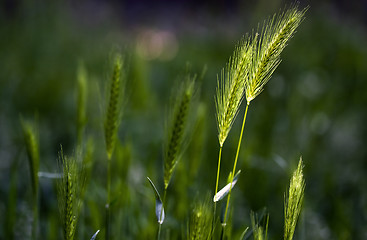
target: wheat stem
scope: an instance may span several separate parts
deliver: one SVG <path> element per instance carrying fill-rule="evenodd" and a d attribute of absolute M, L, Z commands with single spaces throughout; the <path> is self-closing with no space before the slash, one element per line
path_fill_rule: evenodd
<path fill-rule="evenodd" d="M 105 206 L 106 214 L 106 220 L 105 218 L 106 224 L 105 222 L 106 226 L 105 239 L 110 239 L 110 208 L 111 190 L 111 161 L 112 160 L 108 159 L 107 168 L 107 201 Z"/>
<path fill-rule="evenodd" d="M 249 105 L 249 101 L 246 106 L 245 113 L 243 119 L 242 126 L 238 143 L 235 159 L 231 176 L 231 181 L 230 179 L 231 184 L 228 196 L 227 198 L 226 207 L 223 226 L 225 228 L 227 220 L 227 215 L 229 203 L 231 195 L 232 185 L 234 177 L 239 154 L 241 143 L 243 135 L 244 128 L 247 116 L 248 109 Z"/>
<path fill-rule="evenodd" d="M 222 146 L 220 146 L 218 160 L 217 174 L 216 181 L 215 194 L 213 195 L 216 195 L 218 191 L 219 178 L 220 172 L 221 161 L 222 151 Z M 213 218 L 212 227 L 212 237 L 213 235 L 215 226 L 216 210 L 217 205 L 216 207 L 217 202 L 214 202 Z"/>
<path fill-rule="evenodd" d="M 162 219 L 163 215 L 163 209 L 165 208 L 166 200 L 167 189 L 164 189 L 163 202 L 162 201 L 163 206 L 160 213 L 160 219 Z M 159 223 L 157 238 L 157 240 L 160 240 L 161 232 L 162 224 L 164 223 L 160 224 Z"/>

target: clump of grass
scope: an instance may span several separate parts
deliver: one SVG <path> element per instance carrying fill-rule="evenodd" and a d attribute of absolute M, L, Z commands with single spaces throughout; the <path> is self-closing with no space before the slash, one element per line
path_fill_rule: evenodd
<path fill-rule="evenodd" d="M 63 227 L 63 235 L 65 240 L 73 240 L 75 235 L 78 216 L 79 209 L 81 203 L 79 194 L 82 188 L 83 188 L 79 181 L 78 174 L 78 167 L 76 161 L 74 157 L 68 157 L 63 154 L 62 148 L 59 153 L 59 161 L 62 165 L 62 171 L 63 169 L 62 177 L 58 183 L 58 198 L 60 214 Z"/>
<path fill-rule="evenodd" d="M 204 200 L 206 201 L 196 203 L 190 215 L 190 218 L 188 228 L 188 232 L 187 239 L 190 240 L 206 240 L 211 238 L 211 225 L 212 213 L 210 205 L 208 200 Z"/>
<path fill-rule="evenodd" d="M 188 116 L 190 111 L 192 99 L 194 94 L 195 88 L 195 77 L 188 76 L 186 81 L 181 85 L 178 93 L 176 96 L 173 109 L 173 113 L 168 122 L 167 130 L 167 134 L 166 141 L 164 147 L 164 188 L 167 189 L 171 179 L 173 172 L 181 154 L 182 154 L 185 136 L 187 134 L 187 130 Z"/>
<path fill-rule="evenodd" d="M 30 172 L 32 191 L 32 206 L 33 210 L 32 233 L 32 238 L 37 240 L 38 218 L 38 195 L 39 187 L 38 174 L 40 161 L 39 148 L 39 137 L 37 128 L 35 124 L 25 120 L 21 119 L 22 128 L 28 159 Z"/>
<path fill-rule="evenodd" d="M 290 181 L 290 185 L 288 195 L 285 196 L 284 211 L 285 218 L 284 229 L 284 240 L 292 240 L 297 222 L 302 209 L 304 194 L 305 185 L 305 181 L 303 175 L 303 165 L 302 158 L 300 158 L 297 169 L 294 172 Z"/>

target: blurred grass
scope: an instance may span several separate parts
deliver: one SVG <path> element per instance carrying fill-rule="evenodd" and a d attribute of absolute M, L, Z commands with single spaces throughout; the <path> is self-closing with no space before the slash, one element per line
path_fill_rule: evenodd
<path fill-rule="evenodd" d="M 61 143 L 66 154 L 72 154 L 76 147 L 76 95 L 78 62 L 82 60 L 88 73 L 89 93 L 85 136 L 95 138 L 94 165 L 85 198 L 84 227 L 79 239 L 89 239 L 103 224 L 105 193 L 105 170 L 101 103 L 104 99 L 108 71 L 113 51 L 119 48 L 126 57 L 129 70 L 127 88 L 128 99 L 120 129 L 112 175 L 113 183 L 111 190 L 115 196 L 112 232 L 116 233 L 115 239 L 148 239 L 155 235 L 154 197 L 145 177 L 162 180 L 162 149 L 164 117 L 171 89 L 177 77 L 185 71 L 186 64 L 189 60 L 194 72 L 200 72 L 206 64 L 207 73 L 201 83 L 201 104 L 206 114 L 200 115 L 198 138 L 193 140 L 179 164 L 168 193 L 167 219 L 162 231 L 170 228 L 172 239 L 181 236 L 181 230 L 186 227 L 191 200 L 212 191 L 215 181 L 217 150 L 214 99 L 217 75 L 228 59 L 238 39 L 279 7 L 269 9 L 260 4 L 248 9 L 237 10 L 236 16 L 221 15 L 214 17 L 209 14 L 183 20 L 175 27 L 164 27 L 169 20 L 151 13 L 155 20 L 148 24 L 130 24 L 117 14 L 119 8 L 114 9 L 106 3 L 85 2 L 80 5 L 19 1 L 13 13 L 6 15 L 8 9 L 2 5 L 0 21 L 0 135 L 0 212 L 3 216 L 14 208 L 8 202 L 15 204 L 15 239 L 26 239 L 30 234 L 31 204 L 28 199 L 31 195 L 26 154 L 22 143 L 19 116 L 31 117 L 37 114 L 39 121 L 41 171 L 57 172 L 57 153 Z M 269 229 L 270 238 L 281 238 L 283 229 L 283 197 L 291 172 L 296 166 L 300 154 L 304 157 L 306 186 L 304 210 L 295 235 L 297 239 L 363 239 L 367 237 L 367 150 L 364 146 L 367 141 L 367 70 L 366 66 L 367 46 L 366 25 L 335 10 L 329 5 L 311 6 L 304 22 L 284 53 L 282 63 L 262 95 L 251 104 L 239 166 L 243 173 L 233 193 L 233 231 L 238 236 L 245 226 L 250 226 L 250 210 L 258 210 L 266 206 L 270 214 Z M 61 239 L 60 225 L 53 180 L 40 178 L 40 238 Z M 240 123 L 236 122 L 223 152 L 223 173 L 229 173 L 235 152 Z M 174 45 L 168 51 L 173 57 L 154 57 L 149 39 L 163 37 L 164 46 Z M 8 222 L 0 218 L 0 239 L 9 236 Z M 187 172 L 193 165 L 196 169 L 188 177 Z M 198 166 L 189 159 L 201 159 Z M 12 166 L 19 166 L 15 174 Z"/>

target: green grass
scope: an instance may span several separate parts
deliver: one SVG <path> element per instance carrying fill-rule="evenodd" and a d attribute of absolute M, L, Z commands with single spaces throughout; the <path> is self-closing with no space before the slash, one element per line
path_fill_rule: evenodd
<path fill-rule="evenodd" d="M 235 173 L 247 112 L 250 102 L 262 91 L 264 86 L 280 62 L 280 54 L 302 20 L 306 10 L 299 11 L 295 4 L 290 9 L 269 21 L 264 23 L 262 34 L 246 35 L 239 43 L 227 66 L 222 72 L 216 96 L 217 121 L 219 133 L 218 137 L 220 145 L 214 202 L 212 206 L 207 200 L 199 199 L 192 202 L 186 207 L 186 211 L 190 212 L 190 207 L 194 206 L 189 218 L 186 239 L 226 239 L 231 236 L 228 218 L 229 202 L 232 188 L 238 180 L 239 172 L 235 178 Z M 78 65 L 77 81 L 76 140 L 76 156 L 68 157 L 64 154 L 62 148 L 59 154 L 62 176 L 58 183 L 58 199 L 64 240 L 70 240 L 74 239 L 79 228 L 85 231 L 88 226 L 78 226 L 83 201 L 86 194 L 86 184 L 94 176 L 90 173 L 92 164 L 92 155 L 95 148 L 91 141 L 85 142 L 84 133 L 87 129 L 88 79 L 87 71 L 83 65 Z M 166 198 L 173 175 L 189 143 L 190 137 L 195 138 L 192 122 L 196 119 L 195 99 L 198 91 L 195 84 L 196 75 L 192 76 L 188 75 L 179 83 L 177 90 L 172 91 L 172 101 L 166 126 L 166 131 L 163 142 L 163 179 L 164 193 L 162 199 L 152 180 L 148 178 L 156 198 L 155 211 L 158 222 L 157 239 L 177 238 L 179 235 L 176 229 L 164 224 L 165 217 L 175 216 L 173 210 Z M 96 222 L 97 228 L 102 230 L 106 240 L 116 238 L 113 229 L 114 221 L 119 222 L 118 215 L 114 211 L 118 206 L 123 207 L 123 202 L 116 204 L 116 191 L 120 192 L 121 196 L 131 194 L 133 190 L 127 185 L 122 189 L 112 188 L 117 176 L 112 174 L 114 165 L 113 158 L 119 133 L 119 127 L 121 122 L 123 99 L 125 84 L 125 76 L 121 74 L 123 67 L 122 57 L 116 53 L 113 64 L 113 69 L 108 86 L 107 103 L 103 106 L 104 118 L 103 128 L 107 161 L 103 165 L 107 167 L 106 189 L 105 220 L 103 225 L 101 221 Z M 222 190 L 218 191 L 220 164 L 223 145 L 232 127 L 244 96 L 246 97 L 247 103 L 234 163 L 233 169 L 228 179 L 228 183 Z M 37 214 L 39 151 L 38 137 L 29 123 L 22 121 L 24 136 L 28 153 L 34 202 L 33 238 L 37 238 Z M 301 161 L 291 183 L 289 199 L 286 203 L 285 239 L 292 239 L 296 223 L 299 217 L 304 187 L 301 183 L 301 195 L 296 189 L 302 176 Z M 257 223 L 252 215 L 252 225 L 254 239 L 267 239 L 267 221 L 265 231 Z M 218 201 L 227 197 L 224 213 L 221 222 L 221 230 L 218 232 L 216 205 Z M 83 206 L 83 217 L 88 216 L 88 206 Z M 177 176 L 176 182 L 182 181 L 182 176 Z M 92 214 L 91 218 L 101 218 Z M 88 224 L 88 220 L 84 220 L 83 224 Z M 171 188 L 178 188 L 174 184 Z M 127 213 L 126 218 L 132 213 Z"/>

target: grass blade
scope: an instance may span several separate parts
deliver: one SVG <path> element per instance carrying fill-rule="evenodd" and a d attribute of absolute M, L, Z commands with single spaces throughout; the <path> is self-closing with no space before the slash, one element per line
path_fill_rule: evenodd
<path fill-rule="evenodd" d="M 37 128 L 35 124 L 21 119 L 21 124 L 27 152 L 30 171 L 32 190 L 32 206 L 33 210 L 32 233 L 32 239 L 38 239 L 38 201 L 39 181 L 38 174 L 40 161 L 39 150 L 39 137 Z"/>
<path fill-rule="evenodd" d="M 155 210 L 156 215 L 158 223 L 161 224 L 164 222 L 165 215 L 164 210 L 163 203 L 159 193 L 157 189 L 152 181 L 148 176 L 147 178 L 155 194 L 156 203 Z"/>
<path fill-rule="evenodd" d="M 229 193 L 230 189 L 232 189 L 235 185 L 236 184 L 239 177 L 239 175 L 241 172 L 241 170 L 239 170 L 233 179 L 232 183 L 229 183 L 219 191 L 215 195 L 213 199 L 214 202 L 220 201 L 222 199 Z"/>
<path fill-rule="evenodd" d="M 100 231 L 101 230 L 97 230 L 97 232 L 92 236 L 91 240 L 95 240 L 97 236 Z"/>

